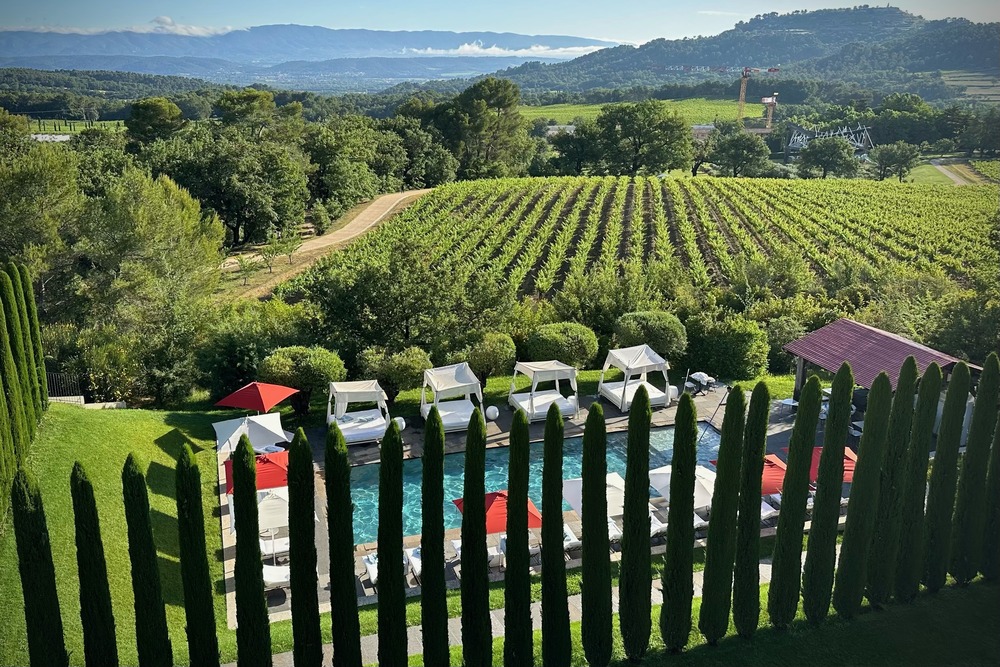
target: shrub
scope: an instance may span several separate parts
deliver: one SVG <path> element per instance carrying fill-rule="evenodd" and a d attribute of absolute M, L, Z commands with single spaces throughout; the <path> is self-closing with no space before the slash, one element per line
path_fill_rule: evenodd
<path fill-rule="evenodd" d="M 598 342 L 595 333 L 584 325 L 572 322 L 561 322 L 540 326 L 534 331 L 526 343 L 526 356 L 533 361 L 543 361 L 555 359 L 577 368 L 585 368 L 598 352 Z"/>
<path fill-rule="evenodd" d="M 323 661 L 318 598 L 317 557 L 314 515 L 315 499 L 315 488 L 312 452 L 303 429 L 298 428 L 289 448 L 287 477 L 289 493 L 288 501 L 290 582 L 294 664 L 306 667 L 319 667 Z"/>
<path fill-rule="evenodd" d="M 677 359 L 685 353 L 687 346 L 687 335 L 684 327 L 674 314 L 663 311 L 640 311 L 623 315 L 617 322 L 615 328 L 615 335 L 619 344 L 624 347 L 647 344 L 666 359 Z"/>
<path fill-rule="evenodd" d="M 443 485 L 445 445 L 444 429 L 437 406 L 432 406 L 425 425 L 422 461 L 422 473 L 421 498 L 422 502 L 421 555 L 422 562 L 421 607 L 424 662 L 429 665 L 449 664 L 448 616 L 445 578 L 443 505 L 445 501 Z M 355 597 L 353 589 L 350 596 Z"/>
<path fill-rule="evenodd" d="M 346 369 L 343 362 L 337 354 L 318 346 L 310 347 L 295 346 L 276 349 L 262 361 L 259 371 L 260 381 L 284 385 L 301 390 L 290 397 L 290 403 L 297 414 L 304 415 L 308 413 L 311 398 L 314 391 L 321 394 L 325 393 L 330 383 L 344 380 L 346 376 Z"/>
<path fill-rule="evenodd" d="M 402 525 L 403 495 L 402 464 L 403 449 L 398 425 L 392 420 L 381 443 L 381 461 L 379 474 L 378 543 L 379 565 L 378 589 L 379 594 L 378 617 L 378 656 L 380 665 L 405 665 L 407 660 L 407 648 L 405 602 L 405 576 L 403 567 L 403 529 Z M 485 551 L 485 537 L 482 545 Z"/>
<path fill-rule="evenodd" d="M 769 349 L 768 354 L 768 370 L 773 373 L 780 374 L 788 373 L 792 366 L 793 360 L 791 355 L 783 350 L 782 346 L 803 336 L 807 332 L 801 322 L 790 316 L 780 316 L 766 323 L 766 330 Z"/>
<path fill-rule="evenodd" d="M 325 456 L 325 480 L 327 500 L 327 513 L 329 540 L 331 608 L 337 610 L 336 622 L 332 623 L 333 664 L 337 667 L 361 667 L 360 632 L 354 566 L 353 504 L 351 495 L 350 462 L 346 442 L 338 426 L 334 422 L 327 433 Z"/>
<path fill-rule="evenodd" d="M 321 201 L 317 201 L 313 204 L 312 215 L 312 222 L 317 235 L 325 234 L 330 228 L 332 224 L 330 216 L 326 208 Z"/>
<path fill-rule="evenodd" d="M 979 569 L 987 581 L 995 581 L 1000 575 L 1000 413 L 998 415 L 991 451 L 986 490 L 986 517 L 981 564 Z"/>
<path fill-rule="evenodd" d="M 532 631 L 530 559 L 528 549 L 528 517 L 527 513 L 529 473 L 530 440 L 527 415 L 523 410 L 518 410 L 514 416 L 510 434 L 508 477 L 508 487 L 506 535 L 506 563 L 504 597 L 505 638 L 503 665 L 511 667 L 533 664 L 533 642 Z"/>
<path fill-rule="evenodd" d="M 485 382 L 488 377 L 507 374 L 512 371 L 517 355 L 517 351 L 513 340 L 508 334 L 495 332 L 491 332 L 486 334 L 470 348 L 468 355 L 468 363 L 479 378 L 481 382 Z"/>
<path fill-rule="evenodd" d="M 429 354 L 415 345 L 392 355 L 382 348 L 373 347 L 363 350 L 359 357 L 359 366 L 363 375 L 376 378 L 386 393 L 389 404 L 393 404 L 400 391 L 417 388 L 422 385 L 424 371 L 433 366 Z"/>
<path fill-rule="evenodd" d="M 463 500 L 463 513 L 461 529 L 462 553 L 461 599 L 463 612 L 461 620 L 462 654 L 465 665 L 469 667 L 489 667 L 492 663 L 492 629 L 489 605 L 489 585 L 486 537 L 485 494 L 485 469 L 486 427 L 481 413 L 477 407 L 470 420 L 467 437 Z M 405 617 L 401 639 L 403 648 L 402 661 L 390 664 L 405 664 Z"/>
<path fill-rule="evenodd" d="M 692 369 L 702 370 L 718 377 L 737 380 L 756 377 L 764 373 L 767 367 L 769 346 L 766 333 L 758 323 L 738 315 L 732 315 L 718 322 L 706 314 L 692 316 L 687 321 L 688 345 L 687 366 Z"/>
<path fill-rule="evenodd" d="M 557 313 L 562 320 L 585 323 L 599 336 L 603 347 L 607 344 L 619 318 L 627 313 L 645 310 L 651 307 L 653 293 L 647 275 L 647 269 L 639 262 L 621 262 L 615 263 L 602 263 L 591 267 L 585 272 L 571 272 L 566 278 L 561 288 L 551 300 Z"/>
<path fill-rule="evenodd" d="M 641 661 L 648 648 L 651 629 L 651 573 L 649 501 L 649 459 L 651 410 L 647 390 L 641 385 L 635 395 L 629 413 L 623 526 L 621 572 L 619 585 L 620 605 L 620 625 L 626 656 L 633 662 Z"/>
<path fill-rule="evenodd" d="M 563 471 L 563 439 L 564 427 L 563 418 L 557 405 L 553 404 L 548 410 L 544 434 L 544 450 L 542 493 L 542 624 L 542 665 L 557 667 L 568 667 L 572 656 L 572 649 L 563 545 L 563 504 L 562 493 Z"/>

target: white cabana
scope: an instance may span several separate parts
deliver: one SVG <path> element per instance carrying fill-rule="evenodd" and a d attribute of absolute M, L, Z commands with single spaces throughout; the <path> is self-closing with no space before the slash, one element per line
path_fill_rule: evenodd
<path fill-rule="evenodd" d="M 515 365 L 514 374 L 511 381 L 508 402 L 516 410 L 521 409 L 525 411 L 530 421 L 544 420 L 551 405 L 557 405 L 563 417 L 572 417 L 579 414 L 579 403 L 577 387 L 577 369 L 561 362 L 553 360 L 537 362 L 519 362 Z M 525 376 L 532 382 L 527 392 L 515 393 L 515 381 L 519 373 Z M 567 381 L 574 394 L 569 397 L 563 397 L 560 386 L 560 381 Z M 538 389 L 539 383 L 554 382 L 554 389 Z"/>
<path fill-rule="evenodd" d="M 387 405 L 387 396 L 376 380 L 346 382 L 330 382 L 327 412 L 327 425 L 336 423 L 348 445 L 379 441 L 383 437 L 390 421 Z M 347 411 L 350 403 L 375 403 L 377 407 L 364 410 Z"/>
<path fill-rule="evenodd" d="M 670 365 L 646 344 L 637 346 L 610 350 L 603 367 L 598 389 L 600 395 L 605 397 L 623 412 L 628 412 L 636 392 L 640 386 L 645 386 L 649 397 L 651 407 L 667 406 L 678 397 L 676 388 L 670 386 L 667 372 Z M 657 372 L 663 375 L 667 391 L 662 391 L 647 381 L 647 374 Z M 605 373 L 613 366 L 621 370 L 625 376 L 621 382 L 604 382 Z"/>
<path fill-rule="evenodd" d="M 609 517 L 622 515 L 624 502 L 624 479 L 616 472 L 607 474 L 606 481 L 607 513 Z M 563 497 L 571 507 L 578 515 L 583 516 L 582 489 L 582 478 L 563 480 Z"/>
<path fill-rule="evenodd" d="M 696 466 L 695 471 L 694 498 L 694 508 L 697 509 L 710 506 L 714 492 L 716 473 L 708 468 L 701 466 Z M 671 465 L 650 470 L 649 474 L 650 486 L 669 502 L 670 496 Z"/>
<path fill-rule="evenodd" d="M 476 406 L 471 400 L 474 395 L 482 406 L 483 400 L 481 385 L 467 362 L 425 370 L 421 396 L 420 413 L 425 420 L 428 416 L 432 406 L 437 406 L 445 431 L 457 431 L 466 429 Z M 427 403 L 427 392 L 428 388 L 432 396 L 431 402 Z"/>
<path fill-rule="evenodd" d="M 260 453 L 268 453 L 282 450 L 274 444 L 280 442 L 290 442 L 294 434 L 282 429 L 280 413 L 275 412 L 245 417 L 213 423 L 217 438 L 217 450 L 221 452 L 229 452 L 234 451 L 242 434 L 247 436 L 255 452 Z"/>

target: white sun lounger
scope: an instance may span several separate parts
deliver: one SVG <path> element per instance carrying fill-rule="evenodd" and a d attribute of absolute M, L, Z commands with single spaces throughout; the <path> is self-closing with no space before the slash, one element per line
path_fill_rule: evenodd
<path fill-rule="evenodd" d="M 467 399 L 458 399 L 456 400 L 443 400 L 436 404 L 446 433 L 450 432 L 466 430 L 476 407 L 472 401 Z M 421 406 L 421 416 L 427 420 L 432 405 L 428 404 Z"/>
<path fill-rule="evenodd" d="M 564 551 L 573 551 L 582 548 L 582 543 L 581 541 L 567 524 L 564 524 L 564 540 L 563 545 Z"/>
<path fill-rule="evenodd" d="M 532 539 L 529 531 L 528 542 L 528 550 L 529 558 L 533 556 L 541 554 L 541 545 L 531 545 L 530 540 Z M 501 535 L 499 545 L 499 549 L 505 561 L 507 557 L 507 539 L 506 535 Z"/>
<path fill-rule="evenodd" d="M 259 537 L 259 544 L 262 557 L 269 558 L 273 558 L 279 555 L 288 553 L 290 548 L 290 539 L 286 537 L 279 538 Z"/>
<path fill-rule="evenodd" d="M 290 567 L 286 565 L 273 565 L 263 564 L 263 579 L 265 589 L 275 589 L 288 587 L 290 583 Z"/>
<path fill-rule="evenodd" d="M 420 547 L 404 549 L 404 552 L 406 559 L 409 564 L 409 568 L 415 578 L 419 583 L 422 573 L 422 560 Z"/>
<path fill-rule="evenodd" d="M 372 553 L 362 557 L 362 561 L 365 566 L 368 576 L 373 586 L 377 587 L 379 578 L 378 559 L 378 553 Z M 408 559 L 405 553 L 402 556 L 404 572 L 408 565 Z"/>
<path fill-rule="evenodd" d="M 766 521 L 770 519 L 779 515 L 779 511 L 762 499 L 760 509 L 760 515 L 761 521 Z"/>
<path fill-rule="evenodd" d="M 650 515 L 650 537 L 653 538 L 659 537 L 665 535 L 667 531 L 667 523 L 660 521 L 655 515 L 652 507 L 650 507 L 649 517 Z"/>
<path fill-rule="evenodd" d="M 709 521 L 700 516 L 695 512 L 693 518 L 694 529 L 698 530 L 706 528 L 709 526 Z"/>
<path fill-rule="evenodd" d="M 608 517 L 608 531 L 609 541 L 612 543 L 617 543 L 621 541 L 623 534 L 615 521 L 610 517 Z"/>
<path fill-rule="evenodd" d="M 388 424 L 385 415 L 378 409 L 370 409 L 345 413 L 342 417 L 332 417 L 329 423 L 336 423 L 348 445 L 379 441 L 385 434 Z"/>

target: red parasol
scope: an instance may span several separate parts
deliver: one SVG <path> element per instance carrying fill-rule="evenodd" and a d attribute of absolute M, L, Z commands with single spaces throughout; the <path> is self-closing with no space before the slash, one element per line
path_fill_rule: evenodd
<path fill-rule="evenodd" d="M 843 463 L 844 469 L 843 482 L 848 483 L 853 482 L 853 476 L 857 460 L 857 456 L 850 447 L 844 447 L 844 459 Z M 816 483 L 819 473 L 820 458 L 824 447 L 814 447 L 810 467 L 810 482 Z M 782 448 L 787 454 L 788 448 Z"/>
<path fill-rule="evenodd" d="M 260 454 L 256 456 L 256 487 L 258 491 L 268 489 L 288 486 L 288 451 Z M 224 462 L 226 478 L 226 494 L 232 494 L 233 488 L 232 459 L 228 459 Z"/>
<path fill-rule="evenodd" d="M 767 454 L 764 458 L 764 464 L 762 472 L 761 491 L 761 496 L 780 493 L 782 488 L 786 468 L 786 464 L 775 454 Z M 716 466 L 717 462 L 713 460 L 709 462 Z"/>
<path fill-rule="evenodd" d="M 508 491 L 500 491 L 486 494 L 485 498 L 486 512 L 486 524 L 487 534 L 505 532 L 508 511 L 507 507 Z M 528 520 L 528 528 L 541 528 L 542 518 L 539 511 L 529 498 L 527 502 Z M 464 511 L 464 499 L 457 499 L 453 501 L 460 511 Z"/>
<path fill-rule="evenodd" d="M 260 412 L 266 412 L 285 399 L 299 391 L 298 389 L 266 383 L 252 382 L 218 401 L 215 405 L 220 406 L 238 408 Z"/>

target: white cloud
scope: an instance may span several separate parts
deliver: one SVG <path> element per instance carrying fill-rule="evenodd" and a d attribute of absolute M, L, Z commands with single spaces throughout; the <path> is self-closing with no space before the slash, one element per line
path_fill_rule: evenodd
<path fill-rule="evenodd" d="M 456 48 L 450 49 L 437 49 L 433 48 L 419 49 L 405 49 L 404 53 L 423 55 L 454 56 L 508 56 L 534 58 L 568 59 L 588 54 L 606 47 L 595 46 L 561 47 L 555 48 L 542 45 L 535 45 L 522 49 L 508 49 L 494 45 L 485 47 L 481 42 L 463 44 Z"/>

